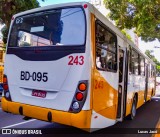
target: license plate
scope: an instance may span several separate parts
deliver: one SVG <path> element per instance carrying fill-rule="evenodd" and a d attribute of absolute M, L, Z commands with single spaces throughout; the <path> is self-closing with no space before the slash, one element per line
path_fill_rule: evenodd
<path fill-rule="evenodd" d="M 32 92 L 32 96 L 41 97 L 41 98 L 45 98 L 47 93 L 46 91 L 38 90 L 33 90 Z"/>

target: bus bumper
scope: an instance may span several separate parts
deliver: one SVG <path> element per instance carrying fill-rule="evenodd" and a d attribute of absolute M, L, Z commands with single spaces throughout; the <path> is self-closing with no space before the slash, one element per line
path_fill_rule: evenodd
<path fill-rule="evenodd" d="M 13 102 L 6 100 L 3 96 L 2 98 L 2 110 L 6 112 L 9 112 L 15 114 L 22 114 L 22 115 L 37 119 L 42 120 L 44 121 L 55 122 L 62 124 L 68 125 L 83 129 L 84 130 L 88 131 L 90 130 L 91 116 L 91 110 L 82 110 L 81 112 L 77 113 L 73 113 L 61 111 L 45 108 L 40 107 L 36 106 L 26 105 L 28 104 L 23 104 L 15 102 Z M 51 120 L 49 121 L 48 118 L 48 113 L 51 113 Z M 19 109 L 22 108 L 22 110 Z M 23 112 L 20 112 L 21 111 Z"/>

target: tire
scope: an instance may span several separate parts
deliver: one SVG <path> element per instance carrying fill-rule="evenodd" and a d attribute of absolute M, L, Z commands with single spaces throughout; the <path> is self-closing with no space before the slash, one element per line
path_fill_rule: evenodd
<path fill-rule="evenodd" d="M 131 110 L 131 115 L 130 113 L 129 119 L 132 120 L 135 118 L 136 114 L 137 100 L 135 96 L 134 96 Z"/>

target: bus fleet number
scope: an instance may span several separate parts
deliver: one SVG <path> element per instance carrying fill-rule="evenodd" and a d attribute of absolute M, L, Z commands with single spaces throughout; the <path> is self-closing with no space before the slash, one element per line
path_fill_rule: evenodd
<path fill-rule="evenodd" d="M 35 72 L 31 73 L 27 71 L 21 71 L 20 79 L 23 80 L 29 81 L 31 78 L 34 82 L 35 81 L 41 82 L 39 81 L 47 82 L 48 80 L 48 75 L 47 77 L 48 73 L 46 72 L 43 73 L 39 72 Z"/>
<path fill-rule="evenodd" d="M 72 56 L 69 56 L 69 60 L 68 65 L 75 65 L 73 64 L 78 65 L 83 65 L 84 63 L 84 56 L 74 56 L 76 57 Z"/>
<path fill-rule="evenodd" d="M 104 87 L 104 82 L 102 81 L 95 80 L 95 89 L 103 89 Z"/>

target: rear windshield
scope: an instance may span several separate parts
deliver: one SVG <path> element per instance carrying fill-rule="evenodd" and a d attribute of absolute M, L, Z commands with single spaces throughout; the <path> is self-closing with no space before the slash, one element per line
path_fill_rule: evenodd
<path fill-rule="evenodd" d="M 79 7 L 75 8 L 55 9 L 53 10 L 40 12 L 27 15 L 16 18 L 13 24 L 10 36 L 9 45 L 7 46 L 12 47 L 19 47 L 40 46 L 48 46 L 52 45 L 69 46 L 83 45 L 85 42 L 85 18 L 83 10 Z"/>

